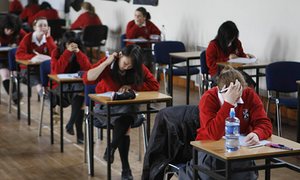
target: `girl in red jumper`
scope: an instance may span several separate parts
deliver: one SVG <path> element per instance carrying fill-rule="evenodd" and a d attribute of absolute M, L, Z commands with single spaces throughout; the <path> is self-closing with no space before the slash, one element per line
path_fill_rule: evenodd
<path fill-rule="evenodd" d="M 24 36 L 26 35 L 26 32 L 21 29 L 21 20 L 15 15 L 11 14 L 7 14 L 1 19 L 0 24 L 0 46 L 5 46 L 16 47 Z M 2 80 L 3 86 L 7 93 L 9 93 L 9 82 L 10 82 L 9 78 L 8 59 L 11 60 L 15 59 L 15 56 L 16 48 L 12 48 L 14 49 L 9 50 L 8 54 L 9 55 L 2 60 L 0 57 L 0 75 Z M 16 90 L 16 83 L 13 83 L 12 94 L 12 99 L 14 103 L 17 103 L 18 98 Z"/>
<path fill-rule="evenodd" d="M 90 69 L 91 65 L 87 56 L 83 52 L 83 46 L 80 39 L 76 38 L 76 34 L 73 32 L 66 32 L 63 37 L 62 41 L 58 48 L 57 48 L 52 52 L 51 61 L 51 74 L 72 73 L 76 73 L 80 71 L 86 71 Z M 82 144 L 83 142 L 83 134 L 82 127 L 84 111 L 82 109 L 83 104 L 84 100 L 84 97 L 76 93 L 68 93 L 63 95 L 63 104 L 60 106 L 66 107 L 71 104 L 71 114 L 70 119 L 66 126 L 66 130 L 68 134 L 74 135 L 74 128 L 73 130 L 74 122 L 76 127 L 77 143 Z M 81 90 L 84 88 L 82 84 L 72 84 L 70 85 L 63 86 L 63 91 L 74 90 Z M 54 106 L 59 103 L 59 97 L 55 95 L 53 103 Z M 54 84 L 53 87 L 58 93 L 60 88 L 57 88 L 57 84 Z"/>
<path fill-rule="evenodd" d="M 95 14 L 95 9 L 93 5 L 91 3 L 87 2 L 83 2 L 81 6 L 83 11 L 83 12 L 75 21 L 71 26 L 71 29 L 83 29 L 87 26 L 94 25 L 102 25 L 102 23 L 100 19 L 96 13 Z"/>
<path fill-rule="evenodd" d="M 9 13 L 12 13 L 18 15 L 23 11 L 23 6 L 19 0 L 9 0 L 10 4 L 9 2 Z"/>
<path fill-rule="evenodd" d="M 234 22 L 230 21 L 226 21 L 219 27 L 217 35 L 214 40 L 210 42 L 206 51 L 206 61 L 209 71 L 209 73 L 215 85 L 218 74 L 218 68 L 217 63 L 220 62 L 226 62 L 230 60 L 230 59 L 234 59 L 240 57 L 245 57 L 250 58 L 255 56 L 249 54 L 245 54 L 243 50 L 242 45 L 239 39 L 238 40 L 239 35 L 239 31 L 237 27 Z M 248 84 L 248 85 L 252 85 L 255 86 L 255 83 L 249 75 L 243 72 L 242 72 L 245 77 Z"/>
<path fill-rule="evenodd" d="M 40 17 L 44 17 L 48 19 L 46 20 L 52 20 L 59 19 L 58 13 L 56 9 L 53 9 L 51 5 L 47 2 L 43 2 L 40 6 L 40 10 L 34 15 L 30 18 L 28 19 L 28 23 L 31 25 L 35 19 L 39 18 Z"/>
<path fill-rule="evenodd" d="M 219 76 L 217 86 L 205 92 L 205 93 L 201 98 L 199 105 L 200 115 L 200 127 L 197 131 L 197 135 L 196 140 L 220 140 L 225 134 L 225 119 L 229 116 L 230 108 L 235 108 L 236 117 L 240 119 L 240 133 L 246 135 L 245 139 L 245 143 L 249 145 L 254 145 L 258 144 L 260 140 L 264 140 L 268 138 L 272 135 L 272 124 L 266 113 L 262 102 L 259 97 L 252 88 L 246 87 L 246 83 L 242 74 L 231 67 L 225 67 Z M 220 169 L 224 169 L 225 166 L 223 162 L 203 152 L 198 152 L 198 161 L 200 166 L 206 169 L 212 169 L 216 170 Z M 232 174 L 231 179 L 258 179 L 258 174 L 254 170 L 249 172 L 235 173 Z M 192 168 L 189 162 L 186 168 L 182 169 L 179 174 L 181 178 L 179 179 L 192 179 Z M 254 161 L 245 161 L 241 162 L 232 163 L 232 168 L 240 167 L 250 167 L 254 165 Z M 203 173 L 199 172 L 200 179 L 212 179 Z M 226 87 L 227 91 L 224 91 Z"/>
<path fill-rule="evenodd" d="M 48 58 L 50 61 L 51 57 L 50 56 L 52 51 L 56 48 L 56 44 L 55 44 L 53 39 L 50 34 L 50 27 L 48 27 L 47 19 L 44 17 L 40 17 L 34 21 L 33 24 L 34 32 L 29 33 L 24 37 L 20 43 L 16 53 L 16 59 L 23 60 L 40 60 L 44 59 L 44 60 Z M 40 80 L 39 71 L 34 75 L 30 76 L 31 83 L 30 81 L 30 86 L 36 86 L 37 91 L 42 97 L 42 88 Z M 27 71 L 26 67 L 22 66 L 21 67 L 21 75 L 23 79 L 26 79 L 27 75 Z"/>
<path fill-rule="evenodd" d="M 28 0 L 28 4 L 26 5 L 24 9 L 20 15 L 21 20 L 25 23 L 27 24 L 23 25 L 27 28 L 27 32 L 31 31 L 31 28 L 28 23 L 29 19 L 33 19 L 32 18 L 40 9 L 40 7 L 38 3 L 38 0 Z"/>
<path fill-rule="evenodd" d="M 88 71 L 84 76 L 84 82 L 90 84 L 97 84 L 96 89 L 96 93 L 103 93 L 109 91 L 115 91 L 124 92 L 130 89 L 141 91 L 159 91 L 159 84 L 148 69 L 142 63 L 142 49 L 136 45 L 129 45 L 123 49 L 120 53 L 114 53 L 107 58 L 103 58 Z M 136 115 L 128 114 L 129 115 L 115 116 L 112 117 L 111 121 L 114 126 L 113 137 L 111 144 L 112 149 L 111 152 L 105 152 L 104 159 L 107 160 L 109 154 L 111 157 L 111 164 L 113 161 L 114 152 L 117 148 L 119 149 L 120 157 L 122 164 L 122 179 L 133 179 L 128 160 L 128 156 L 130 141 L 129 132 L 130 126 L 134 123 L 133 121 L 137 119 Z M 123 113 L 136 111 L 139 107 L 136 105 L 124 105 L 122 106 L 115 106 L 110 109 L 112 113 L 120 112 Z M 96 103 L 94 113 L 101 113 L 106 112 L 106 107 Z M 106 120 L 96 115 L 97 118 L 106 124 Z"/>

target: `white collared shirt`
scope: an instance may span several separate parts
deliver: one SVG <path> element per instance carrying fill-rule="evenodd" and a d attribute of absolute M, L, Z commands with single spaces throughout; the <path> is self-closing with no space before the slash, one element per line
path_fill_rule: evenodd
<path fill-rule="evenodd" d="M 38 46 L 40 46 L 46 43 L 47 42 L 46 39 L 46 35 L 43 35 L 42 40 L 39 42 L 37 38 L 36 32 L 33 32 L 32 37 L 32 42 L 36 44 Z"/>
<path fill-rule="evenodd" d="M 221 107 L 224 103 L 224 100 L 220 92 L 219 91 L 218 89 L 218 96 L 220 103 Z M 244 104 L 244 102 L 242 98 L 240 97 L 236 103 L 235 102 L 234 107 L 237 107 L 237 104 Z"/>

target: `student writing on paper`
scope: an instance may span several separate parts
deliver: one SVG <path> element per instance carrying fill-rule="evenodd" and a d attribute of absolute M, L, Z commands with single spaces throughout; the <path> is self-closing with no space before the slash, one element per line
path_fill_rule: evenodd
<path fill-rule="evenodd" d="M 21 21 L 16 15 L 10 14 L 6 14 L 1 18 L 0 23 L 0 46 L 3 46 L 16 47 L 22 39 L 26 34 L 26 32 L 25 31 L 21 29 Z M 4 89 L 5 89 L 8 95 L 9 92 L 9 84 L 10 82 L 9 77 L 8 60 L 14 60 L 15 58 L 15 53 L 16 49 L 14 48 L 8 51 L 8 55 L 7 57 L 2 57 L 6 60 L 0 60 L 0 74 L 2 81 Z M 17 103 L 18 99 L 18 97 L 16 89 L 16 83 L 13 83 L 12 94 L 12 99 L 14 103 Z M 6 52 L 5 55 L 6 56 Z"/>
<path fill-rule="evenodd" d="M 103 93 L 109 91 L 125 92 L 131 89 L 138 91 L 159 91 L 159 84 L 146 66 L 142 64 L 142 49 L 136 45 L 130 45 L 121 50 L 119 53 L 115 52 L 111 55 L 102 59 L 97 63 L 88 72 L 84 74 L 83 79 L 86 84 L 97 84 L 96 89 L 96 93 Z M 133 179 L 128 159 L 128 155 L 130 143 L 130 138 L 129 134 L 131 125 L 137 120 L 137 115 L 130 114 L 126 115 L 116 116 L 111 117 L 111 124 L 114 126 L 113 137 L 111 144 L 111 152 L 106 151 L 103 158 L 107 161 L 109 155 L 111 158 L 111 164 L 114 159 L 114 151 L 118 148 L 122 165 L 122 179 L 132 180 Z M 137 111 L 139 107 L 138 105 L 121 105 L 110 107 L 111 113 L 124 113 Z M 99 122 L 94 124 L 104 123 L 103 125 L 107 124 L 106 118 L 99 115 L 107 112 L 107 107 L 99 104 L 96 104 L 94 112 Z"/>
<path fill-rule="evenodd" d="M 20 43 L 16 53 L 16 59 L 21 60 L 28 60 L 28 61 L 35 58 L 39 58 L 40 54 L 49 56 L 49 60 L 50 60 L 50 56 L 52 51 L 56 48 L 56 44 L 55 44 L 53 39 L 50 34 L 50 27 L 48 26 L 47 19 L 44 17 L 40 17 L 33 21 L 33 27 L 34 31 L 30 33 L 29 33 L 24 37 Z M 36 86 L 37 91 L 41 97 L 42 95 L 42 88 L 40 80 L 39 71 L 36 71 L 34 75 L 30 75 L 30 86 Z M 21 68 L 21 77 L 27 81 L 26 79 L 27 75 L 27 71 L 26 66 L 20 66 Z"/>
<path fill-rule="evenodd" d="M 197 131 L 196 140 L 220 140 L 225 134 L 225 120 L 228 116 L 231 108 L 235 108 L 236 117 L 240 119 L 240 134 L 246 134 L 245 143 L 249 145 L 254 145 L 258 144 L 260 140 L 264 140 L 268 138 L 272 135 L 272 124 L 266 113 L 262 102 L 259 97 L 253 89 L 248 87 L 247 86 L 243 76 L 239 71 L 234 69 L 231 67 L 225 67 L 220 74 L 217 83 L 217 87 L 214 87 L 205 92 L 199 103 L 199 107 L 200 127 Z M 225 163 L 203 152 L 198 152 L 198 164 L 205 169 L 216 170 L 225 168 Z M 231 177 L 235 180 L 246 179 L 257 179 L 258 175 L 257 171 L 251 171 L 249 172 L 233 173 Z M 186 167 L 181 170 L 179 174 L 181 180 L 192 179 L 193 176 L 191 162 L 189 162 Z M 232 168 L 250 167 L 254 165 L 254 161 L 241 161 L 230 164 Z M 197 172 L 202 180 L 213 179 L 201 172 Z"/>
<path fill-rule="evenodd" d="M 245 54 L 243 50 L 241 41 L 238 39 L 239 35 L 239 31 L 237 27 L 234 22 L 230 21 L 226 21 L 219 27 L 218 32 L 215 38 L 211 41 L 210 42 L 206 51 L 206 61 L 209 71 L 209 73 L 215 85 L 217 77 L 218 77 L 218 68 L 217 63 L 220 62 L 226 62 L 230 60 L 230 59 L 234 59 L 240 57 L 245 57 L 250 58 L 255 56 L 249 54 Z M 249 86 L 255 87 L 255 83 L 249 75 L 243 72 L 243 74 Z"/>
<path fill-rule="evenodd" d="M 51 74 L 72 73 L 76 73 L 79 71 L 86 71 L 92 67 L 88 58 L 84 53 L 84 49 L 82 44 L 79 38 L 76 38 L 76 34 L 73 32 L 66 32 L 63 36 L 62 41 L 58 47 L 53 50 L 51 57 Z M 83 96 L 77 93 L 64 93 L 62 97 L 63 101 L 63 104 L 59 104 L 59 96 L 53 96 L 53 105 L 59 105 L 65 107 L 71 105 L 71 115 L 69 120 L 66 126 L 66 130 L 68 134 L 74 135 L 74 123 L 76 128 L 77 143 L 82 144 L 83 142 L 83 132 L 82 127 L 84 111 L 82 108 L 84 100 Z M 63 91 L 81 90 L 85 87 L 81 84 L 75 83 L 77 84 L 68 84 L 63 87 Z M 53 87 L 54 91 L 59 92 L 58 84 L 54 82 Z"/>

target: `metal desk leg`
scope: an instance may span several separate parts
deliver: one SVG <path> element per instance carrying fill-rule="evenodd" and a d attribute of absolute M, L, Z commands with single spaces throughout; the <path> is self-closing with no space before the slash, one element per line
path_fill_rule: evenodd
<path fill-rule="evenodd" d="M 186 105 L 189 105 L 189 98 L 190 84 L 190 71 L 189 64 L 189 60 L 188 58 L 186 62 L 187 64 L 187 75 L 186 79 L 187 77 L 186 81 L 187 79 L 186 86 Z"/>
<path fill-rule="evenodd" d="M 94 145 L 93 140 L 94 142 L 93 137 L 94 139 L 93 130 L 93 117 L 94 119 L 93 114 L 93 107 L 94 105 L 92 100 L 90 98 L 89 112 L 91 113 L 90 116 L 89 121 L 88 119 L 89 123 L 89 165 L 90 175 L 93 176 L 94 176 Z"/>
<path fill-rule="evenodd" d="M 53 104 L 53 100 L 52 85 L 52 81 L 50 78 L 50 89 L 49 93 L 50 103 L 50 136 L 51 144 L 54 144 L 54 135 L 53 130 L 54 132 L 53 125 L 53 107 L 52 109 Z"/>
<path fill-rule="evenodd" d="M 228 161 L 225 162 L 225 176 L 227 180 L 231 179 L 231 164 L 232 162 L 228 160 Z"/>
<path fill-rule="evenodd" d="M 110 133 L 110 124 L 111 116 L 110 118 L 111 112 L 110 105 L 107 105 L 107 121 L 108 119 L 107 124 L 107 151 L 108 155 L 107 168 L 107 180 L 111 180 L 111 158 L 110 154 L 111 150 Z"/>
<path fill-rule="evenodd" d="M 147 142 L 149 142 L 150 134 L 151 129 L 150 128 L 150 124 L 151 118 L 150 120 L 151 116 L 150 118 L 150 113 L 146 113 L 148 114 L 146 115 L 147 121 L 146 120 L 147 126 L 146 128 L 148 129 L 146 129 L 147 131 Z M 149 112 L 149 111 L 151 108 L 149 103 L 147 103 L 147 111 Z M 148 143 L 147 144 L 148 146 Z"/>
<path fill-rule="evenodd" d="M 193 166 L 197 166 L 198 164 L 198 152 L 194 147 L 193 149 L 193 163 L 192 161 Z M 193 180 L 197 180 L 198 179 L 198 175 L 196 167 L 193 167 Z"/>
<path fill-rule="evenodd" d="M 297 116 L 297 142 L 300 143 L 300 84 L 297 85 L 298 89 L 298 101 Z"/>
<path fill-rule="evenodd" d="M 17 91 L 18 95 L 17 110 L 17 117 L 19 121 L 20 119 L 20 98 L 21 100 L 20 95 L 20 68 L 18 64 L 17 66 Z"/>
<path fill-rule="evenodd" d="M 27 93 L 28 102 L 27 100 L 28 115 L 28 125 L 32 124 L 31 123 L 31 116 L 30 111 L 31 113 L 30 106 L 31 91 L 30 82 L 30 68 L 31 67 L 27 66 L 27 89 L 28 95 Z"/>
<path fill-rule="evenodd" d="M 258 95 L 259 93 L 259 68 L 256 68 L 256 91 Z"/>
<path fill-rule="evenodd" d="M 169 63 L 169 70 L 168 85 L 168 91 L 170 96 L 173 97 L 173 69 L 172 58 L 171 56 Z M 172 101 L 173 103 L 173 100 Z"/>
<path fill-rule="evenodd" d="M 270 167 L 271 161 L 268 157 L 267 159 L 266 157 L 265 162 L 266 167 L 265 172 L 265 180 L 270 180 Z"/>
<path fill-rule="evenodd" d="M 59 84 L 60 91 L 59 92 L 60 108 L 60 138 L 61 148 L 61 152 L 64 152 L 64 148 L 63 135 L 63 114 L 62 99 L 62 91 L 63 85 L 61 84 Z"/>

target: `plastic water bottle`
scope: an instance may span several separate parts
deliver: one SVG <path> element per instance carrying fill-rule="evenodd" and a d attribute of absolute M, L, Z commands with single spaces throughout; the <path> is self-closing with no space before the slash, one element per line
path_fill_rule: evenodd
<path fill-rule="evenodd" d="M 225 123 L 225 135 L 226 141 L 225 145 L 227 152 L 237 151 L 238 150 L 240 146 L 239 142 L 240 130 L 240 120 L 236 117 L 235 116 L 235 112 L 234 108 L 231 108 L 230 110 L 230 114 L 228 118 L 226 118 Z"/>
<path fill-rule="evenodd" d="M 160 36 L 161 41 L 166 41 L 166 30 L 164 25 L 162 25 L 161 32 L 161 38 Z"/>

